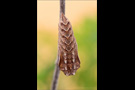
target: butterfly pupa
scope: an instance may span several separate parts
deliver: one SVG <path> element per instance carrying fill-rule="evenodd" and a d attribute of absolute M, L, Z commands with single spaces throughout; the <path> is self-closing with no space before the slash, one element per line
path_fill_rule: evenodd
<path fill-rule="evenodd" d="M 78 51 L 76 39 L 75 39 L 71 24 L 69 20 L 67 19 L 63 13 L 61 13 L 60 18 L 60 20 L 58 25 L 59 29 L 58 42 L 58 51 L 59 59 L 58 61 L 59 69 L 64 72 L 64 74 L 68 76 L 72 75 L 76 75 L 75 74 L 78 68 L 79 70 L 80 66 L 80 60 L 78 55 Z"/>

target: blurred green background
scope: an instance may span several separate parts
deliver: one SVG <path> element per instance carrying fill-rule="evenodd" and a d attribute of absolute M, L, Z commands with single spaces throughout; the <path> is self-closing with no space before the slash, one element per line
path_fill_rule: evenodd
<path fill-rule="evenodd" d="M 60 71 L 60 73 L 58 81 L 58 90 L 97 90 L 97 21 L 96 6 L 96 2 L 85 1 L 83 5 L 82 4 L 81 2 L 78 2 L 78 5 L 77 2 L 78 1 L 70 2 L 68 1 L 66 5 L 68 6 L 75 3 L 80 7 L 84 8 L 85 10 L 82 9 L 82 11 L 86 11 L 85 12 L 78 11 L 77 14 L 73 13 L 75 17 L 79 12 L 81 13 L 80 16 L 79 16 L 74 19 L 72 17 L 72 13 L 66 14 L 66 16 L 71 22 L 74 33 L 78 46 L 78 52 L 81 63 L 81 65 L 80 69 L 78 69 L 75 76 L 65 76 L 63 72 Z M 37 89 L 40 90 L 50 90 L 50 89 L 52 82 L 55 65 L 55 61 L 57 57 L 58 37 L 58 32 L 59 6 L 59 2 L 54 2 L 50 1 L 46 2 L 40 2 L 42 1 L 38 2 L 38 21 L 37 40 Z M 55 8 L 57 13 L 56 15 L 52 15 L 52 13 L 48 18 L 50 17 L 51 18 L 51 15 L 56 17 L 57 17 L 57 20 L 55 20 L 56 25 L 52 23 L 52 25 L 51 27 L 49 26 L 51 23 L 49 24 L 47 22 L 43 22 L 41 21 L 46 21 L 47 17 L 44 13 L 43 11 L 47 11 L 48 9 L 42 7 L 46 4 L 47 5 L 49 5 L 49 2 L 51 6 L 53 2 L 53 4 L 57 5 L 52 8 Z M 89 7 L 92 9 L 90 10 L 86 10 L 85 8 Z M 52 20 L 50 19 L 49 18 L 50 22 L 53 22 L 54 19 L 52 17 Z M 42 16 L 42 14 L 45 18 L 40 19 Z M 68 13 L 68 9 L 67 7 L 67 12 L 65 13 Z M 75 7 L 77 10 L 77 6 Z M 46 26 L 44 25 L 45 23 L 46 25 Z M 95 14 L 90 14 L 93 13 Z M 88 3 L 88 7 L 87 5 Z M 92 6 L 93 4 L 93 8 Z"/>

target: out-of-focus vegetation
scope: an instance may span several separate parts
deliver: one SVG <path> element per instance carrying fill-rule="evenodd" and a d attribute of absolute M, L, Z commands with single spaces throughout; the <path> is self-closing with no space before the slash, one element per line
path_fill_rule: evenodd
<path fill-rule="evenodd" d="M 93 19 L 89 18 L 85 18 L 83 21 L 82 20 L 78 26 L 76 24 L 76 27 L 72 26 L 74 33 L 74 35 L 77 41 L 78 47 L 78 52 L 81 63 L 81 65 L 80 69 L 78 69 L 75 76 L 70 76 L 68 77 L 63 74 L 63 72 L 60 72 L 60 74 L 58 82 L 58 90 L 97 90 L 97 22 L 96 18 Z M 58 33 L 56 28 L 56 31 L 51 31 L 43 30 L 45 31 L 40 30 L 36 33 L 38 33 L 38 38 L 37 36 L 38 41 L 37 48 L 37 63 L 38 72 L 37 75 L 37 89 L 39 90 L 41 89 L 48 90 L 50 89 L 53 76 L 53 72 L 55 67 L 55 62 L 57 55 L 57 47 Z"/>

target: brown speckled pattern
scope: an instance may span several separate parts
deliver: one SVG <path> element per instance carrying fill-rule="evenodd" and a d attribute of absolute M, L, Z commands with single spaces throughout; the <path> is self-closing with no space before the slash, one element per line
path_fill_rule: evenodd
<path fill-rule="evenodd" d="M 71 24 L 68 19 L 67 19 L 63 13 L 61 13 L 60 17 L 60 21 L 58 27 L 59 25 L 59 31 L 58 46 L 58 53 L 60 54 L 58 54 L 60 58 L 59 59 L 59 66 L 60 70 L 64 72 L 64 74 L 68 76 L 73 75 L 75 75 L 77 69 L 80 68 L 80 61 L 78 56 L 77 45 L 76 40 L 74 36 Z"/>

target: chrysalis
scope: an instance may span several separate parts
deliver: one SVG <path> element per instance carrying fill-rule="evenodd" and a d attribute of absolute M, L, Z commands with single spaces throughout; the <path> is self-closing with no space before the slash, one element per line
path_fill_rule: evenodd
<path fill-rule="evenodd" d="M 80 61 L 78 55 L 77 45 L 76 40 L 74 36 L 71 24 L 68 19 L 67 19 L 63 13 L 61 13 L 60 18 L 59 24 L 58 25 L 59 29 L 58 46 L 58 50 L 59 60 L 58 64 L 61 71 L 63 71 L 65 75 L 69 76 L 71 75 L 75 75 L 77 69 L 80 68 Z"/>

